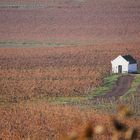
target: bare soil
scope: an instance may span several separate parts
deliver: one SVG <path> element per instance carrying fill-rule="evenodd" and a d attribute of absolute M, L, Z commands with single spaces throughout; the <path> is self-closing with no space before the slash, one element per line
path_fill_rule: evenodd
<path fill-rule="evenodd" d="M 137 92 L 140 93 L 140 84 L 137 89 Z"/>

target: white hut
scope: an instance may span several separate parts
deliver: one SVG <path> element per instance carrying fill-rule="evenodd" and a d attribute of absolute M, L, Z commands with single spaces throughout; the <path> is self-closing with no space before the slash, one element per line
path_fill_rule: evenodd
<path fill-rule="evenodd" d="M 123 56 L 119 55 L 119 56 L 112 61 L 111 60 L 112 68 L 112 72 L 115 73 L 136 73 L 138 71 L 137 62 L 132 56 L 128 55 Z"/>

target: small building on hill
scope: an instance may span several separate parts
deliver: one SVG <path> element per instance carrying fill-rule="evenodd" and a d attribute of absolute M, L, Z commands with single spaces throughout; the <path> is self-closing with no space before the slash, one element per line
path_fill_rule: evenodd
<path fill-rule="evenodd" d="M 112 73 L 137 73 L 138 69 L 137 62 L 131 55 L 127 55 L 123 56 L 119 55 L 118 57 L 111 61 L 112 67 Z"/>

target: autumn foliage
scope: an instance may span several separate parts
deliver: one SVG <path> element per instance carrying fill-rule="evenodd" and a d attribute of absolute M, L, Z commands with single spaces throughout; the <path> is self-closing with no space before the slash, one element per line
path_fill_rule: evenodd
<path fill-rule="evenodd" d="M 82 109 L 79 107 L 77 107 L 50 105 L 43 102 L 30 103 L 32 102 L 24 104 L 23 103 L 6 107 L 7 108 L 0 108 L 0 138 L 8 140 L 10 139 L 15 140 L 25 139 L 26 140 L 39 140 L 37 139 L 43 140 L 48 139 L 46 140 L 58 139 L 56 140 L 62 139 L 62 137 L 72 136 L 72 137 L 76 136 L 80 134 L 80 137 L 85 137 L 89 136 L 91 137 L 93 136 L 96 140 L 100 140 L 102 139 L 107 140 L 113 137 L 113 136 L 116 137 L 116 133 L 121 132 L 120 127 L 120 126 L 117 125 L 125 125 L 121 127 L 123 127 L 132 128 L 130 131 L 134 128 L 139 130 L 136 131 L 139 132 L 140 130 L 139 131 L 140 120 L 138 119 L 129 119 L 125 118 L 125 120 L 114 116 L 110 117 L 109 115 L 98 114 L 92 109 Z M 93 134 L 96 133 L 96 135 Z M 125 129 L 128 130 L 130 129 Z M 119 140 L 121 139 L 116 139 Z"/>
<path fill-rule="evenodd" d="M 128 48 L 124 47 L 120 48 L 114 47 L 115 48 L 110 47 L 94 47 L 59 48 L 12 48 L 14 49 L 6 48 L 0 48 L 0 62 L 1 66 L 0 73 L 0 100 L 3 106 L 0 109 L 0 138 L 8 140 L 9 139 L 17 140 L 22 139 L 35 140 L 42 139 L 42 140 L 46 139 L 50 140 L 55 139 L 59 139 L 63 135 L 71 133 L 73 129 L 77 129 L 75 131 L 80 133 L 79 130 L 83 130 L 90 121 L 91 123 L 88 129 L 89 131 L 91 126 L 99 133 L 103 129 L 102 125 L 108 130 L 101 136 L 97 135 L 96 139 L 101 139 L 108 140 L 112 135 L 111 131 L 112 127 L 110 121 L 110 117 L 107 115 L 98 114 L 91 109 L 86 109 L 82 110 L 78 105 L 77 107 L 50 105 L 48 103 L 41 101 L 34 101 L 34 98 L 66 96 L 84 96 L 88 94 L 88 91 L 92 90 L 95 87 L 101 85 L 103 81 L 103 77 L 109 74 L 110 68 L 110 60 L 120 54 L 124 54 L 128 53 L 132 51 L 132 55 L 140 62 L 140 56 L 139 54 L 140 48 L 138 47 L 129 46 Z M 129 125 L 137 127 L 140 125 L 139 119 L 132 119 L 127 121 Z M 97 126 L 98 129 L 95 129 L 94 126 Z M 15 103 L 17 104 L 11 104 L 11 102 Z M 110 52 L 110 48 L 113 50 Z"/>
<path fill-rule="evenodd" d="M 126 54 L 132 51 L 132 55 L 140 62 L 140 58 L 139 54 L 140 48 L 132 46 L 127 47 L 119 46 L 114 47 L 108 46 L 101 47 L 97 46 L 88 46 L 86 47 L 74 47 L 64 48 L 66 47 L 58 48 L 1 48 L 0 51 L 0 93 L 1 91 L 0 98 L 6 100 L 16 102 L 20 100 L 25 100 L 30 99 L 33 97 L 37 98 L 51 96 L 56 96 L 54 97 L 63 96 L 83 96 L 87 95 L 89 91 L 102 84 L 105 76 L 109 74 L 111 66 L 110 65 L 110 61 L 118 55 L 121 54 Z"/>

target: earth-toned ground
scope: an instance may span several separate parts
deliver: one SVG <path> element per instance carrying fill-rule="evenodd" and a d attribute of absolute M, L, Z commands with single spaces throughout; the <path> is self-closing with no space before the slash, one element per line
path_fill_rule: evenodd
<path fill-rule="evenodd" d="M 111 138 L 113 128 L 110 124 L 110 115 L 105 115 L 103 111 L 99 114 L 94 111 L 95 103 L 98 109 L 113 108 L 113 110 L 120 101 L 113 100 L 109 103 L 108 101 L 97 101 L 92 98 L 88 105 L 78 104 L 75 106 L 69 104 L 58 105 L 58 99 L 60 104 L 67 99 L 75 99 L 79 101 L 85 97 L 87 99 L 89 92 L 103 84 L 103 79 L 109 75 L 111 69 L 110 61 L 120 54 L 122 55 L 131 54 L 137 61 L 140 65 L 140 42 L 139 38 L 140 34 L 140 0 L 101 0 L 39 0 L 1 0 L 0 3 L 0 139 L 13 140 L 32 140 L 39 139 L 58 140 L 64 131 L 69 134 L 74 128 L 81 129 L 82 125 L 91 121 L 93 126 L 97 124 L 107 126 L 107 133 L 96 138 L 107 140 Z M 134 97 L 125 101 L 134 106 L 135 115 L 139 114 L 139 98 Z M 123 88 L 122 85 L 125 79 L 121 80 L 119 90 L 115 88 L 115 93 L 121 93 L 121 89 L 126 90 L 131 82 L 131 78 L 125 77 L 129 80 Z M 139 118 L 127 120 L 129 126 L 131 126 L 139 128 L 140 124 Z M 53 97 L 55 101 L 52 103 L 47 100 Z M 140 91 L 138 86 L 137 91 Z M 140 83 L 138 79 L 137 84 Z M 113 93 L 108 94 L 112 96 Z"/>
<path fill-rule="evenodd" d="M 104 98 L 117 97 L 123 96 L 129 89 L 131 86 L 132 82 L 134 79 L 134 74 L 133 76 L 131 75 L 126 75 L 119 77 L 119 79 L 118 80 L 112 89 L 113 90 L 107 93 L 103 96 Z"/>
<path fill-rule="evenodd" d="M 36 44 L 39 46 L 67 46 L 88 45 L 100 44 L 99 45 L 109 44 L 111 45 L 121 43 L 125 45 L 136 43 L 139 43 L 140 29 L 139 24 L 140 26 L 140 1 L 124 0 L 116 0 L 118 1 L 110 0 L 104 0 L 100 1 L 96 0 L 52 0 L 54 1 L 49 0 L 29 1 L 25 0 L 19 1 L 14 0 L 12 1 L 0 1 L 0 46 L 11 46 L 6 42 L 10 41 L 12 46 L 22 43 L 26 46 L 29 42 L 29 46 Z"/>
<path fill-rule="evenodd" d="M 137 92 L 140 93 L 140 84 L 137 89 Z"/>
<path fill-rule="evenodd" d="M 83 47 L 73 47 L 43 48 L 0 48 L 0 64 L 1 68 L 0 75 L 0 86 L 1 94 L 10 98 L 20 98 L 25 97 L 29 98 L 33 96 L 34 97 L 39 96 L 37 95 L 44 96 L 83 96 L 87 95 L 89 91 L 96 87 L 100 86 L 103 82 L 104 77 L 110 74 L 111 66 L 111 60 L 120 54 L 124 55 L 129 53 L 137 59 L 138 63 L 140 62 L 140 54 L 139 56 L 140 49 L 139 47 L 129 46 L 128 47 L 122 46 L 117 47 L 109 46 L 104 46 L 103 48 L 96 46 L 87 46 Z"/>

